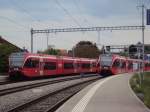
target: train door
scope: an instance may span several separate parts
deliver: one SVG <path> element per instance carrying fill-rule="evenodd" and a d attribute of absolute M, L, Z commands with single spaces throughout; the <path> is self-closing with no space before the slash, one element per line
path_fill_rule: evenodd
<path fill-rule="evenodd" d="M 128 68 L 127 66 L 128 72 L 133 72 L 133 61 L 132 60 L 128 60 Z"/>
<path fill-rule="evenodd" d="M 57 60 L 57 74 L 63 74 L 64 70 L 63 69 L 63 62 L 62 58 L 59 57 Z"/>
<path fill-rule="evenodd" d="M 44 74 L 43 65 L 44 67 L 43 63 L 43 59 L 44 58 L 40 57 L 39 64 L 39 76 L 43 76 Z"/>
<path fill-rule="evenodd" d="M 78 69 L 77 60 L 75 59 L 73 63 L 74 69 L 74 73 L 78 73 Z"/>
<path fill-rule="evenodd" d="M 120 60 L 119 59 L 115 59 L 112 66 L 112 74 L 116 74 L 120 73 L 121 69 L 120 71 Z"/>
<path fill-rule="evenodd" d="M 63 64 L 64 70 L 64 74 L 69 74 L 74 73 L 74 61 L 72 60 L 64 60 L 64 66 Z"/>
<path fill-rule="evenodd" d="M 55 59 L 45 59 L 43 63 L 43 67 L 44 75 L 48 75 L 46 76 L 52 75 L 56 75 L 57 73 L 57 60 Z"/>
<path fill-rule="evenodd" d="M 125 60 L 121 60 L 121 65 L 120 70 L 121 68 L 121 73 L 125 73 L 126 69 L 126 61 Z"/>

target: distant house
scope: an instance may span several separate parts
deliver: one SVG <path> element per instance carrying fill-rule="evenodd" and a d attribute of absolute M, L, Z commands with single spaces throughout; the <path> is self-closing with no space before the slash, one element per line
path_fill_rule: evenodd
<path fill-rule="evenodd" d="M 0 36 L 0 73 L 4 73 L 8 72 L 9 66 L 8 58 L 11 53 L 15 52 L 22 51 L 22 49 L 15 45 L 9 42 Z"/>
<path fill-rule="evenodd" d="M 0 36 L 0 45 L 5 44 L 7 44 L 13 46 L 18 50 L 20 50 L 22 49 L 17 46 L 11 43 Z"/>

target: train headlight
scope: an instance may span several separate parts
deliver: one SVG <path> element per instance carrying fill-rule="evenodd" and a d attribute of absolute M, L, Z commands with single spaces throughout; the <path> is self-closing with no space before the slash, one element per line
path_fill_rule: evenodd
<path fill-rule="evenodd" d="M 105 67 L 107 66 L 103 67 L 103 69 L 109 69 L 109 67 Z"/>
<path fill-rule="evenodd" d="M 19 69 L 18 68 L 14 68 L 14 71 L 18 71 Z"/>

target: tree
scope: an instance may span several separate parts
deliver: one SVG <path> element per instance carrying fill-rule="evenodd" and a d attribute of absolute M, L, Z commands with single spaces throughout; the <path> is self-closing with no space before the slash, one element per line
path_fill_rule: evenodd
<path fill-rule="evenodd" d="M 58 50 L 51 48 L 49 49 L 47 49 L 43 51 L 38 51 L 37 53 L 45 54 L 54 55 L 59 55 L 59 50 Z"/>
<path fill-rule="evenodd" d="M 76 45 L 72 50 L 72 54 L 73 52 L 76 57 L 91 58 L 98 58 L 100 54 L 100 52 L 98 48 L 95 43 L 93 44 L 92 42 L 88 41 L 80 41 L 80 42 L 76 44 Z"/>
<path fill-rule="evenodd" d="M 14 52 L 18 52 L 20 50 L 14 46 L 13 46 L 9 44 L 1 44 L 0 47 L 0 72 L 8 72 L 9 63 L 8 60 L 10 54 Z"/>

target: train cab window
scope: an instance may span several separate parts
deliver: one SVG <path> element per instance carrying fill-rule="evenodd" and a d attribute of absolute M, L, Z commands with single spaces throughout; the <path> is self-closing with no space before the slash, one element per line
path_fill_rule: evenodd
<path fill-rule="evenodd" d="M 64 63 L 64 69 L 73 69 L 74 68 L 73 63 Z"/>
<path fill-rule="evenodd" d="M 25 68 L 38 68 L 39 66 L 39 60 L 29 59 L 27 59 L 24 65 Z"/>
<path fill-rule="evenodd" d="M 114 67 L 120 67 L 120 61 L 119 60 L 115 60 L 113 66 Z"/>
<path fill-rule="evenodd" d="M 56 68 L 56 62 L 46 62 L 45 61 L 44 70 L 55 70 Z"/>
<path fill-rule="evenodd" d="M 90 63 L 82 63 L 82 68 L 85 69 L 89 69 L 90 67 Z"/>

